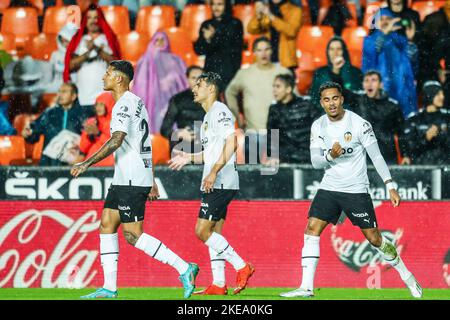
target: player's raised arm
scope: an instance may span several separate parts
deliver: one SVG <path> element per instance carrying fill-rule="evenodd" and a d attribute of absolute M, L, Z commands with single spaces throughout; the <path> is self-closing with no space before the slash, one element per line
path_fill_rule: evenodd
<path fill-rule="evenodd" d="M 125 132 L 117 131 L 112 134 L 110 139 L 95 153 L 91 157 L 80 163 L 75 164 L 72 168 L 71 171 L 72 176 L 77 177 L 81 174 L 85 172 L 89 167 L 99 162 L 115 152 L 122 144 L 126 134 Z"/>

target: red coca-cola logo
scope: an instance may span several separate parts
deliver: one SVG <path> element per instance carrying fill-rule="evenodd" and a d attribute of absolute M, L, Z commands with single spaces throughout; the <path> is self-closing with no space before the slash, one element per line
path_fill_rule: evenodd
<path fill-rule="evenodd" d="M 79 216 L 76 220 L 56 210 L 40 210 L 30 209 L 14 216 L 0 228 L 0 249 L 0 287 L 8 285 L 16 288 L 39 287 L 45 288 L 66 287 L 84 287 L 90 284 L 98 272 L 93 267 L 99 252 L 94 249 L 98 244 L 86 246 L 86 237 L 91 233 L 97 231 L 99 224 L 96 210 L 89 211 Z M 92 246 L 92 250 L 86 249 Z"/>
<path fill-rule="evenodd" d="M 359 242 L 354 240 L 346 239 L 338 234 L 340 226 L 336 225 L 331 227 L 331 242 L 335 253 L 342 262 L 351 269 L 358 272 L 364 267 L 373 267 L 377 265 L 386 266 L 388 265 L 382 258 L 379 252 L 366 240 L 364 240 Z M 397 251 L 401 254 L 403 247 L 399 242 L 403 235 L 403 229 L 399 228 L 394 231 L 394 232 L 386 230 L 381 231 L 382 235 L 396 245 Z"/>

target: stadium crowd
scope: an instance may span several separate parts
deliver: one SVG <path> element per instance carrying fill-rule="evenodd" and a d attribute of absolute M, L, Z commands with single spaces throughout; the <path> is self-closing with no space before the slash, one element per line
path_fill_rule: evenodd
<path fill-rule="evenodd" d="M 246 138 L 240 163 L 309 163 L 309 133 L 312 122 L 322 114 L 318 89 L 323 82 L 331 80 L 343 85 L 346 109 L 354 111 L 372 124 L 383 155 L 389 164 L 427 164 L 432 165 L 450 164 L 449 102 L 450 92 L 450 1 L 425 1 L 389 0 L 385 3 L 357 0 L 285 0 L 251 1 L 210 0 L 206 1 L 167 0 L 155 1 L 145 0 L 53 1 L 13 0 L 1 10 L 0 84 L 2 92 L 0 107 L 0 140 L 16 135 L 24 138 L 21 153 L 2 160 L 2 164 L 66 165 L 75 163 L 94 153 L 109 137 L 109 122 L 114 101 L 110 93 L 104 92 L 102 78 L 110 61 L 118 59 L 131 60 L 136 68 L 131 90 L 143 99 L 149 111 L 155 163 L 165 164 L 169 158 L 171 149 L 180 145 L 200 148 L 199 125 L 204 115 L 203 109 L 194 102 L 191 90 L 202 71 L 214 71 L 221 75 L 223 83 L 221 96 L 237 119 L 236 126 Z M 51 29 L 51 12 L 64 6 L 77 5 L 83 10 L 80 21 L 67 19 Z M 19 18 L 25 14 L 36 18 L 37 33 L 24 37 L 18 27 L 12 28 L 10 15 Z M 270 144 L 274 128 L 279 130 L 279 147 L 268 150 L 266 141 Z M 196 24 L 187 14 L 195 9 L 203 14 L 201 24 Z M 111 12 L 120 12 L 110 7 L 125 8 L 126 19 L 115 20 Z M 114 163 L 111 157 L 96 165 L 110 166 Z M 154 8 L 159 8 L 160 22 L 155 21 Z M 256 145 L 258 152 L 255 156 L 249 151 Z M 163 14 L 165 9 L 173 13 L 168 17 Z M 0 148 L 8 148 L 8 143 L 1 142 Z M 425 11 L 427 4 L 434 8 L 429 12 Z"/>

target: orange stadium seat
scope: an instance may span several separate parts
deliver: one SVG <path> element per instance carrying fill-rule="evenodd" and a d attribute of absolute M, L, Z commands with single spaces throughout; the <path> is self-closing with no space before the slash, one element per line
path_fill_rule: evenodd
<path fill-rule="evenodd" d="M 250 50 L 244 50 L 242 53 L 242 59 L 241 66 L 246 67 L 253 63 L 254 61 L 254 56 L 252 51 Z"/>
<path fill-rule="evenodd" d="M 25 46 L 25 42 L 29 40 L 33 36 L 39 34 L 38 23 L 38 17 L 37 10 L 33 8 L 29 7 L 16 7 L 14 8 L 9 8 L 4 11 L 2 20 L 1 25 L 1 32 L 5 34 L 11 34 L 15 36 L 16 45 L 23 48 Z"/>
<path fill-rule="evenodd" d="M 1 44 L 0 46 L 0 50 L 10 51 L 15 50 L 16 46 L 15 43 L 15 39 L 14 35 L 10 34 L 0 34 L 0 40 Z"/>
<path fill-rule="evenodd" d="M 128 60 L 134 64 L 136 64 L 139 59 L 145 52 L 150 41 L 150 37 L 146 34 L 141 34 L 135 31 L 129 33 L 124 35 L 119 35 L 118 39 L 120 46 L 123 59 Z"/>
<path fill-rule="evenodd" d="M 360 50 L 362 51 L 364 39 L 368 34 L 368 30 L 364 27 L 350 27 L 348 28 L 344 28 L 342 35 L 342 37 L 347 46 L 349 50 Z"/>
<path fill-rule="evenodd" d="M 198 37 L 201 24 L 212 17 L 212 12 L 210 6 L 199 4 L 191 4 L 193 5 L 188 5 L 183 9 L 180 21 L 180 27 L 184 29 L 188 33 L 191 40 L 196 41 Z"/>
<path fill-rule="evenodd" d="M 309 5 L 307 0 L 302 0 L 302 26 L 307 25 L 312 25 L 312 21 L 310 11 Z"/>
<path fill-rule="evenodd" d="M 38 15 L 41 16 L 43 15 L 44 11 L 44 4 L 43 0 L 28 0 L 28 1 L 32 6 L 38 10 Z"/>
<path fill-rule="evenodd" d="M 4 10 L 9 7 L 11 0 L 0 0 L 0 13 L 3 13 Z"/>
<path fill-rule="evenodd" d="M 32 146 L 31 159 L 33 164 L 38 164 L 41 158 L 42 153 L 43 149 L 44 141 L 44 135 L 41 135 L 38 141 L 35 143 L 30 146 Z"/>
<path fill-rule="evenodd" d="M 308 92 L 311 86 L 313 80 L 314 72 L 313 70 L 302 70 L 298 67 L 296 70 L 296 78 L 297 88 L 300 94 L 304 95 L 308 94 Z"/>
<path fill-rule="evenodd" d="M 414 10 L 418 11 L 420 15 L 420 19 L 423 21 L 427 15 L 439 10 L 445 3 L 445 1 L 439 1 L 433 0 L 435 1 L 417 1 L 413 2 L 412 7 Z"/>
<path fill-rule="evenodd" d="M 152 143 L 152 155 L 153 163 L 156 164 L 167 164 L 167 161 L 171 160 L 170 159 L 170 153 L 169 140 L 161 135 L 158 134 L 152 135 L 151 139 Z"/>
<path fill-rule="evenodd" d="M 130 25 L 128 7 L 124 6 L 102 6 L 101 8 L 108 23 L 116 35 L 122 34 L 126 34 L 130 32 Z"/>
<path fill-rule="evenodd" d="M 233 16 L 241 21 L 243 25 L 244 33 L 244 37 L 248 35 L 247 28 L 247 26 L 249 22 L 255 14 L 255 5 L 253 4 L 238 4 L 233 6 Z"/>
<path fill-rule="evenodd" d="M 163 30 L 169 38 L 170 48 L 172 53 L 178 55 L 185 62 L 187 66 L 191 65 L 196 64 L 197 56 L 193 48 L 193 45 L 184 29 L 176 27 L 170 27 L 172 28 L 167 28 Z"/>
<path fill-rule="evenodd" d="M 312 53 L 316 67 L 319 67 L 327 64 L 326 48 L 329 41 L 333 36 L 334 34 L 333 28 L 328 26 L 303 26 L 300 30 L 299 34 L 297 38 L 297 47 L 302 53 L 306 51 Z"/>
<path fill-rule="evenodd" d="M 51 55 L 57 48 L 56 35 L 50 34 L 41 33 L 41 34 L 34 36 L 31 40 L 27 42 L 26 47 L 26 52 L 30 55 L 35 59 L 44 60 L 48 61 L 51 57 Z"/>
<path fill-rule="evenodd" d="M 300 71 L 314 71 L 316 68 L 316 66 L 314 62 L 314 58 L 312 53 L 307 51 L 301 52 L 303 51 L 299 51 L 298 54 L 298 69 L 300 69 Z"/>
<path fill-rule="evenodd" d="M 0 165 L 10 165 L 12 161 L 25 160 L 26 156 L 25 151 L 25 142 L 23 137 L 19 136 L 0 136 Z"/>
<path fill-rule="evenodd" d="M 51 7 L 47 8 L 44 15 L 43 32 L 53 34 L 58 34 L 62 27 L 67 24 L 68 20 L 67 6 L 61 6 L 59 7 Z"/>
<path fill-rule="evenodd" d="M 157 30 L 176 26 L 175 17 L 175 10 L 173 6 L 167 5 L 162 5 L 160 6 L 146 6 L 141 8 L 138 12 L 136 23 L 136 31 L 140 33 L 147 33 L 151 38 Z"/>

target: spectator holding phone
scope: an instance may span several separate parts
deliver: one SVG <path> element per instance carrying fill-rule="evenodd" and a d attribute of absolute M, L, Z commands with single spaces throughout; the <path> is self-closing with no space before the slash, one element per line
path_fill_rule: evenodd
<path fill-rule="evenodd" d="M 420 16 L 418 12 L 408 7 L 408 0 L 387 0 L 389 10 L 393 13 L 395 18 L 400 18 L 398 25 L 402 26 L 399 32 L 406 36 L 408 28 L 414 27 L 417 32 L 420 28 Z"/>

